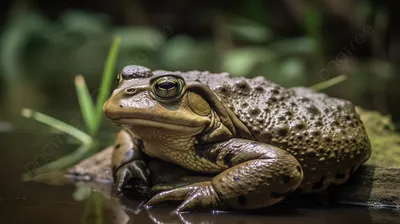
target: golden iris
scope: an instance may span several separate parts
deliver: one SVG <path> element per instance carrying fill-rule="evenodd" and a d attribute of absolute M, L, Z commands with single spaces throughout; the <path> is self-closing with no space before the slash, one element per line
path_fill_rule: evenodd
<path fill-rule="evenodd" d="M 153 92 L 157 97 L 164 98 L 174 98 L 180 95 L 182 91 L 183 87 L 183 80 L 179 79 L 175 77 L 167 76 L 163 76 L 165 77 L 161 77 L 154 82 L 153 85 Z"/>

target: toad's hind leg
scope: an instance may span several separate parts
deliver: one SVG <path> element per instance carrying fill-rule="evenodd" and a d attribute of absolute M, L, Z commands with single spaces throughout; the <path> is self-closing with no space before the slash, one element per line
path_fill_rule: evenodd
<path fill-rule="evenodd" d="M 287 152 L 279 148 L 270 145 L 242 139 L 233 139 L 220 143 L 211 146 L 203 152 L 198 152 L 199 155 L 203 153 L 209 158 L 216 158 L 215 164 L 225 164 L 228 168 L 216 176 L 210 181 L 199 182 L 190 185 L 159 193 L 148 202 L 148 205 L 154 205 L 160 202 L 168 200 L 181 200 L 185 201 L 177 208 L 176 212 L 201 208 L 210 209 L 223 209 L 227 208 L 240 210 L 247 209 L 254 209 L 268 206 L 280 201 L 287 195 L 293 192 L 300 184 L 303 178 L 303 173 L 299 163 L 294 157 Z"/>
<path fill-rule="evenodd" d="M 222 201 L 234 209 L 252 209 L 264 207 L 274 204 L 280 201 L 286 196 L 290 194 L 300 185 L 302 178 L 301 169 L 296 160 L 291 155 L 279 152 L 273 156 L 267 155 L 262 156 L 257 159 L 248 161 L 233 167 L 216 176 L 211 182 L 214 188 Z"/>

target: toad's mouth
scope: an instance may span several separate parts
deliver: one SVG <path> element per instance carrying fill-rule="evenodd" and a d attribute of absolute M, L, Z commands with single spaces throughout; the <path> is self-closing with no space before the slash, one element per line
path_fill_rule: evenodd
<path fill-rule="evenodd" d="M 123 117 L 121 118 L 111 119 L 113 123 L 120 125 L 133 126 L 148 127 L 159 128 L 163 128 L 172 130 L 191 131 L 195 130 L 196 131 L 204 128 L 204 125 L 194 124 L 175 123 L 163 121 L 160 121 L 153 119 L 133 118 Z"/>
<path fill-rule="evenodd" d="M 104 108 L 105 115 L 117 125 L 136 126 L 144 128 L 148 127 L 157 128 L 165 128 L 179 131 L 183 129 L 196 130 L 205 128 L 210 122 L 210 117 L 205 117 L 197 116 L 189 111 L 171 110 L 156 108 L 120 108 L 119 104 L 109 103 L 111 101 L 106 101 Z"/>

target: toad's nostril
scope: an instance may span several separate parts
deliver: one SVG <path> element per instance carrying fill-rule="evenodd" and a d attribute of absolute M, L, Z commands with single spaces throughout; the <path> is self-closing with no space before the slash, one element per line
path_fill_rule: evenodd
<path fill-rule="evenodd" d="M 136 89 L 134 88 L 128 88 L 124 90 L 126 91 L 125 92 L 128 94 L 132 94 L 136 93 Z"/>

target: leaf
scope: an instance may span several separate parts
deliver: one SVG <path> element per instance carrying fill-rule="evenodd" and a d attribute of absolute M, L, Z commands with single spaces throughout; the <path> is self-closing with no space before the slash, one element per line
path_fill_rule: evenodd
<path fill-rule="evenodd" d="M 80 105 L 82 115 L 86 124 L 86 126 L 90 134 L 91 135 L 92 135 L 96 132 L 95 127 L 96 129 L 96 117 L 94 105 L 84 79 L 83 76 L 79 75 L 75 77 L 75 85 L 77 93 L 78 100 Z"/>
<path fill-rule="evenodd" d="M 67 168 L 76 163 L 89 154 L 93 147 L 94 147 L 92 143 L 88 144 L 83 144 L 77 149 L 73 152 L 56 160 L 49 163 L 33 170 L 24 174 L 23 173 L 22 180 L 24 181 L 28 181 L 32 179 L 34 177 L 41 174 L 50 172 Z"/>
<path fill-rule="evenodd" d="M 22 116 L 24 117 L 33 119 L 37 121 L 45 124 L 49 126 L 57 129 L 71 136 L 80 141 L 84 144 L 91 144 L 92 142 L 92 138 L 88 135 L 80 130 L 66 123 L 49 116 L 42 113 L 38 112 L 25 108 L 21 111 Z"/>
<path fill-rule="evenodd" d="M 338 84 L 348 79 L 347 75 L 344 75 L 344 74 L 335 77 L 312 86 L 313 87 L 309 87 L 315 91 L 320 91 L 326 89 L 330 87 Z"/>
<path fill-rule="evenodd" d="M 100 89 L 100 91 L 97 98 L 96 105 L 96 119 L 94 131 L 93 135 L 94 134 L 98 131 L 103 116 L 103 112 L 102 108 L 104 103 L 109 96 L 111 90 L 111 86 L 114 79 L 114 73 L 116 65 L 119 50 L 121 39 L 120 37 L 115 37 L 106 60 L 102 78 Z"/>

